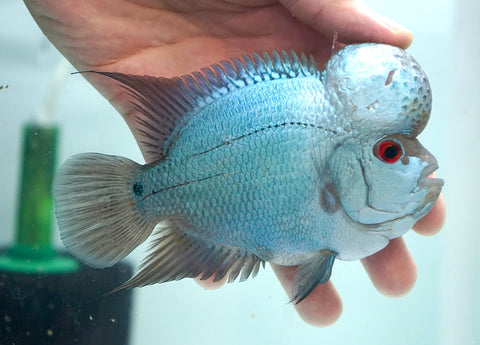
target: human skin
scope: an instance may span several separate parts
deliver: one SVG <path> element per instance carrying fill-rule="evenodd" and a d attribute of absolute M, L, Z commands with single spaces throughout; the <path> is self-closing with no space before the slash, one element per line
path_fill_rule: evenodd
<path fill-rule="evenodd" d="M 373 12 L 363 5 L 353 0 L 244 0 L 217 1 L 211 0 L 184 1 L 138 0 L 82 0 L 25 0 L 25 4 L 40 28 L 61 53 L 79 70 L 111 71 L 131 74 L 169 77 L 186 74 L 217 62 L 246 53 L 275 49 L 291 49 L 311 54 L 323 65 L 331 55 L 334 36 L 337 41 L 336 46 L 358 42 L 376 42 L 390 44 L 406 49 L 414 38 L 408 30 Z M 414 262 L 401 237 L 397 238 L 381 251 L 361 261 L 378 291 L 388 296 L 401 296 L 411 289 L 416 279 L 416 270 Z M 319 326 L 331 325 L 340 317 L 342 310 L 341 300 L 331 281 L 318 286 L 302 303 L 294 306 L 298 313 L 309 324 Z M 93 75 L 84 75 L 95 88 L 110 101 L 129 124 L 133 113 L 128 107 L 126 94 L 117 84 Z M 414 230 L 422 235 L 431 235 L 439 231 L 444 221 L 446 207 L 441 196 L 431 211 L 415 225 Z M 292 295 L 292 282 L 296 267 L 272 266 L 288 295 Z M 212 288 L 220 286 L 209 281 L 201 281 L 201 286 Z"/>

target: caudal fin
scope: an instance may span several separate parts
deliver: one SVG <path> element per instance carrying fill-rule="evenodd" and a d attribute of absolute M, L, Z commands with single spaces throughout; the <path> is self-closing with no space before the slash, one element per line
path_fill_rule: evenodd
<path fill-rule="evenodd" d="M 93 267 L 101 268 L 110 266 L 118 262 L 149 237 L 155 225 L 143 216 L 136 207 L 132 186 L 133 176 L 141 170 L 142 166 L 126 158 L 95 153 L 85 153 L 76 155 L 68 159 L 58 171 L 54 181 L 53 192 L 57 220 L 60 230 L 61 238 L 64 244 L 71 253 L 83 262 Z"/>

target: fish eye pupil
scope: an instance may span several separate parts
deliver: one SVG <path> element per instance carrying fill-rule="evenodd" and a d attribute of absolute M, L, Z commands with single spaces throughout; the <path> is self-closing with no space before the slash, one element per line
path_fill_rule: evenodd
<path fill-rule="evenodd" d="M 144 189 L 142 184 L 138 182 L 137 182 L 133 184 L 133 191 L 136 196 L 140 196 L 144 193 L 143 192 Z"/>
<path fill-rule="evenodd" d="M 384 154 L 385 158 L 390 160 L 395 158 L 398 154 L 398 148 L 394 146 L 388 146 L 385 150 Z"/>
<path fill-rule="evenodd" d="M 376 144 L 374 151 L 375 156 L 385 163 L 392 164 L 398 161 L 401 157 L 403 153 L 402 147 L 398 142 L 391 140 L 385 140 Z"/>

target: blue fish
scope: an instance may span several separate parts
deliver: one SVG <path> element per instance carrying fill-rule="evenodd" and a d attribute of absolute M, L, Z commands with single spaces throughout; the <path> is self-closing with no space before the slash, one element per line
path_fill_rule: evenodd
<path fill-rule="evenodd" d="M 293 301 L 299 303 L 318 285 L 329 280 L 335 259 L 358 260 L 381 250 L 391 239 L 401 236 L 432 208 L 441 191 L 443 180 L 428 176 L 439 167 L 436 160 L 416 139 L 427 123 L 431 110 L 431 91 L 427 77 L 417 62 L 405 51 L 392 46 L 368 43 L 347 46 L 332 56 L 322 71 L 312 58 L 286 51 L 257 53 L 221 62 L 197 72 L 172 79 L 107 72 L 92 72 L 118 81 L 129 94 L 131 111 L 136 114 L 130 124 L 149 164 L 141 165 L 126 158 L 96 153 L 78 154 L 68 159 L 58 171 L 53 188 L 57 218 L 62 240 L 71 253 L 87 264 L 99 268 L 113 265 L 151 236 L 151 246 L 137 273 L 119 288 L 129 288 L 193 277 L 235 280 L 239 275 L 241 281 L 256 274 L 265 261 L 281 265 L 299 265 L 294 279 Z"/>

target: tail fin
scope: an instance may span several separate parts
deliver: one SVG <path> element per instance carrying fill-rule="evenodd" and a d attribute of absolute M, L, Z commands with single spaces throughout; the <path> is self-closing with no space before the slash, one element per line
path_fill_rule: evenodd
<path fill-rule="evenodd" d="M 68 159 L 59 170 L 54 180 L 53 193 L 56 211 L 56 215 L 63 243 L 71 253 L 83 262 L 94 267 L 101 268 L 110 266 L 118 262 L 149 237 L 155 225 L 141 214 L 136 207 L 132 187 L 134 175 L 141 170 L 142 166 L 126 158 L 95 153 L 77 154 Z"/>

